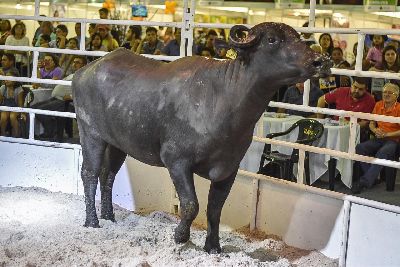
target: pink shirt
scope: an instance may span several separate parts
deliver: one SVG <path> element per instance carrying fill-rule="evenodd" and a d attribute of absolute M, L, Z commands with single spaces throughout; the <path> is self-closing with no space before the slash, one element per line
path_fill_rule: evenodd
<path fill-rule="evenodd" d="M 381 67 L 382 69 L 382 49 L 379 49 L 375 47 L 371 47 L 368 52 L 366 59 L 370 61 L 372 61 L 373 66 L 380 69 Z M 374 63 L 375 61 L 375 65 Z"/>

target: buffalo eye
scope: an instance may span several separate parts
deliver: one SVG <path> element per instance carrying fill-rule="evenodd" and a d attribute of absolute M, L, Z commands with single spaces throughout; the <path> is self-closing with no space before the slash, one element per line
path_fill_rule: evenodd
<path fill-rule="evenodd" d="M 268 39 L 268 43 L 271 44 L 275 43 L 276 41 L 277 40 L 273 37 L 269 37 Z"/>

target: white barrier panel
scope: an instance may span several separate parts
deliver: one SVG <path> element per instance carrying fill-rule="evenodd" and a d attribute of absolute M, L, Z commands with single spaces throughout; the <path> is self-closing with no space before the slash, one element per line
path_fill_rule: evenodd
<path fill-rule="evenodd" d="M 351 207 L 349 231 L 346 266 L 353 267 L 370 267 L 374 266 L 378 267 L 387 266 L 400 266 L 400 254 L 398 250 L 400 247 L 400 214 L 353 203 Z"/>
<path fill-rule="evenodd" d="M 281 184 L 262 180 L 260 183 L 260 194 L 258 206 L 257 223 L 257 228 L 268 233 L 273 233 L 281 237 L 289 245 L 305 249 L 315 249 L 332 258 L 339 258 L 343 221 L 343 200 L 323 196 Z"/>
<path fill-rule="evenodd" d="M 31 187 L 29 186 L 41 187 L 51 191 L 78 194 L 78 177 L 76 174 L 77 169 L 75 158 L 75 149 L 55 148 L 25 144 L 4 142 L 0 142 L 0 186 L 18 186 Z"/>

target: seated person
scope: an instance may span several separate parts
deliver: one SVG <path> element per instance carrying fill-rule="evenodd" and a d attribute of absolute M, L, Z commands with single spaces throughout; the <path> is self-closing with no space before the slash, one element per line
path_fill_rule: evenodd
<path fill-rule="evenodd" d="M 282 102 L 292 104 L 301 105 L 303 104 L 303 100 L 304 84 L 302 83 L 297 83 L 297 84 L 290 87 L 286 90 L 282 100 Z M 317 105 L 318 100 L 323 94 L 323 92 L 316 86 L 311 85 L 310 87 L 309 102 L 309 106 L 314 107 Z M 286 110 L 282 108 L 278 108 L 278 113 L 284 113 L 306 117 L 313 115 L 313 114 L 307 112 L 292 110 Z"/>
<path fill-rule="evenodd" d="M 163 50 L 164 44 L 163 42 L 158 39 L 157 33 L 157 29 L 153 27 L 148 27 L 146 30 L 146 34 L 145 38 L 141 41 L 138 47 L 136 52 L 139 54 L 145 54 L 160 55 L 162 50 Z"/>
<path fill-rule="evenodd" d="M 34 108 L 55 111 L 65 111 L 66 105 L 66 101 L 72 101 L 72 91 L 70 86 L 64 85 L 56 85 L 52 92 L 52 98 L 42 102 L 36 104 L 31 107 Z M 44 133 L 41 137 L 48 138 L 52 138 L 54 137 L 57 124 L 58 123 L 61 123 L 61 127 L 62 131 L 65 122 L 65 118 L 57 118 L 57 122 L 54 117 L 46 115 L 37 115 L 38 122 L 41 122 L 44 128 Z M 79 69 L 86 65 L 87 61 L 85 56 L 74 56 L 72 63 L 72 68 L 74 73 Z M 73 72 L 63 80 L 72 80 L 73 76 Z"/>
<path fill-rule="evenodd" d="M 317 107 L 324 108 L 328 104 L 336 104 L 336 109 L 357 112 L 371 113 L 375 105 L 375 101 L 371 94 L 367 92 L 367 79 L 360 77 L 354 77 L 354 81 L 351 87 L 341 87 L 334 90 L 320 97 L 318 101 Z M 362 131 L 361 130 L 362 135 L 365 135 L 365 129 L 368 129 L 369 122 L 366 120 L 359 120 L 358 122 Z M 317 114 L 317 118 L 322 118 L 325 116 L 322 114 Z M 361 136 L 361 140 L 365 140 L 366 136 Z M 339 119 L 336 116 L 335 119 Z"/>
<path fill-rule="evenodd" d="M 119 47 L 118 42 L 113 37 L 110 32 L 111 29 L 109 25 L 103 24 L 98 24 L 96 28 L 102 39 L 102 44 L 105 48 L 106 46 L 107 51 L 110 52 L 114 50 Z"/>
<path fill-rule="evenodd" d="M 332 51 L 332 60 L 334 64 L 333 67 L 335 68 L 344 69 L 348 69 L 351 65 L 344 59 L 343 54 L 343 50 L 339 47 L 334 47 Z M 339 87 L 346 87 L 351 85 L 350 77 L 338 75 L 334 75 L 335 79 L 335 84 Z"/>
<path fill-rule="evenodd" d="M 73 73 L 72 65 L 72 61 L 74 57 L 74 55 L 64 54 L 62 54 L 59 61 L 59 65 L 60 65 L 63 71 L 62 78 L 66 77 Z M 67 43 L 67 49 L 76 50 L 78 49 L 78 40 L 75 38 L 70 38 Z"/>
<path fill-rule="evenodd" d="M 62 76 L 63 72 L 59 65 L 58 57 L 53 54 L 46 54 L 41 65 L 38 64 L 39 69 L 38 74 L 38 78 L 45 79 L 49 79 L 58 80 L 62 79 Z M 32 85 L 33 89 L 37 89 L 39 86 L 39 84 L 34 84 Z M 46 85 L 42 85 L 49 88 L 53 87 L 53 85 L 47 84 Z"/>
<path fill-rule="evenodd" d="M 174 39 L 172 39 L 165 45 L 161 51 L 161 54 L 169 56 L 179 56 L 180 54 L 181 33 L 181 29 L 180 28 L 176 28 L 174 32 Z"/>
<path fill-rule="evenodd" d="M 0 88 L 0 105 L 11 107 L 23 107 L 24 102 L 23 91 L 22 87 L 20 86 L 18 82 L 13 81 L 5 80 L 3 85 Z M 5 111 L 0 111 L 0 135 L 6 136 L 6 129 L 9 122 L 11 122 L 11 127 L 12 127 L 11 131 L 13 137 L 20 137 L 19 127 L 18 116 L 21 113 Z M 7 72 L 7 76 L 19 76 L 17 71 L 11 71 Z M 22 115 L 25 116 L 25 114 Z"/>
<path fill-rule="evenodd" d="M 1 58 L 1 63 L 0 74 L 2 75 L 6 75 L 11 71 L 15 73 L 16 71 L 17 75 L 12 75 L 14 76 L 20 76 L 17 68 L 15 68 L 15 58 L 14 54 L 10 53 L 4 53 L 2 57 Z"/>
<path fill-rule="evenodd" d="M 369 128 L 374 134 L 376 138 L 359 144 L 356 147 L 356 153 L 361 155 L 370 156 L 383 159 L 392 160 L 399 160 L 395 158 L 400 138 L 400 124 L 378 121 L 371 121 L 369 124 Z M 386 83 L 383 88 L 382 96 L 383 100 L 377 102 L 372 113 L 374 114 L 390 116 L 396 117 L 400 117 L 400 105 L 397 101 L 399 94 L 399 86 L 392 83 Z M 382 168 L 385 168 L 385 173 L 388 177 L 392 177 L 396 175 L 395 169 L 378 165 L 368 163 L 360 162 L 363 175 L 360 178 L 359 184 L 354 185 L 353 192 L 358 194 L 362 188 L 369 188 L 373 186 L 379 175 Z"/>

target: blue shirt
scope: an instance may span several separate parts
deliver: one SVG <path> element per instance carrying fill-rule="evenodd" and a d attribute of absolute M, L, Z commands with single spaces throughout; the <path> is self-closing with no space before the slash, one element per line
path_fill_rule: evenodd
<path fill-rule="evenodd" d="M 180 46 L 177 41 L 178 40 L 172 40 L 167 43 L 167 45 L 162 49 L 161 53 L 170 56 L 179 56 L 180 54 Z"/>
<path fill-rule="evenodd" d="M 288 88 L 285 93 L 282 102 L 292 104 L 302 105 L 303 103 L 303 94 L 295 85 Z M 313 107 L 317 106 L 318 98 L 325 94 L 320 90 L 320 89 L 314 86 L 311 86 L 310 89 L 309 102 L 309 106 Z M 312 113 L 310 113 L 299 111 L 291 110 L 287 109 L 285 113 L 293 115 L 296 115 L 306 117 L 312 115 Z"/>

